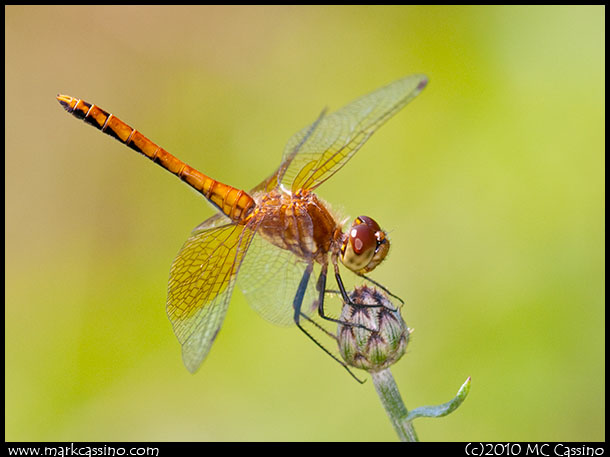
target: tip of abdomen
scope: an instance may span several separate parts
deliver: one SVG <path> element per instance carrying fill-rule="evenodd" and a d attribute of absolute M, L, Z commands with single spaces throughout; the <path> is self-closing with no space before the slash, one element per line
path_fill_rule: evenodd
<path fill-rule="evenodd" d="M 57 94 L 56 98 L 57 98 L 58 102 L 68 111 L 72 111 L 73 107 L 72 105 L 74 100 L 75 100 L 73 97 L 61 94 Z"/>

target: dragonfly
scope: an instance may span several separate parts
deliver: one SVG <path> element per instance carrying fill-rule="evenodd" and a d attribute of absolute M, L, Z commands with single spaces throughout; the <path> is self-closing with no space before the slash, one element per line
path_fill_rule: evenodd
<path fill-rule="evenodd" d="M 286 144 L 279 167 L 258 185 L 248 192 L 213 179 L 183 162 L 113 115 L 93 104 L 67 95 L 57 95 L 57 100 L 71 114 L 118 140 L 178 177 L 204 196 L 218 212 L 195 227 L 171 264 L 166 310 L 174 332 L 181 345 L 183 362 L 191 374 L 196 372 L 208 354 L 224 320 L 235 285 L 241 289 L 250 305 L 269 322 L 281 325 L 295 325 L 351 373 L 348 367 L 320 344 L 302 325 L 317 311 L 321 318 L 337 322 L 324 311 L 328 272 L 331 267 L 344 303 L 350 302 L 340 272 L 340 263 L 352 272 L 380 286 L 367 275 L 385 259 L 390 248 L 389 238 L 376 221 L 366 216 L 357 217 L 346 232 L 342 229 L 344 224 L 314 191 L 347 163 L 377 129 L 417 96 L 428 85 L 426 75 L 416 74 L 395 81 L 355 100 L 333 113 L 322 112 L 315 121 L 292 136 Z"/>

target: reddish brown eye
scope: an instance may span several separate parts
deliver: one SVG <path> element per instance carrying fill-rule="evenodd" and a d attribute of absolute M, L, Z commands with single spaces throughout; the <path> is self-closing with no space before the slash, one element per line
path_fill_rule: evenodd
<path fill-rule="evenodd" d="M 341 261 L 345 266 L 358 273 L 365 273 L 373 270 L 377 265 L 383 261 L 389 250 L 389 241 L 385 234 L 374 220 L 366 216 L 361 216 L 356 218 L 348 233 L 343 240 L 341 251 Z"/>
<path fill-rule="evenodd" d="M 367 216 L 358 216 L 360 217 L 356 218 L 355 223 L 360 224 L 364 224 L 366 225 L 372 229 L 373 233 L 381 231 L 381 229 L 377 222 L 371 218 Z"/>
<path fill-rule="evenodd" d="M 377 244 L 377 239 L 375 235 L 375 231 L 367 224 L 353 225 L 350 231 L 349 238 L 352 248 L 356 254 L 360 254 L 365 251 L 375 249 Z"/>

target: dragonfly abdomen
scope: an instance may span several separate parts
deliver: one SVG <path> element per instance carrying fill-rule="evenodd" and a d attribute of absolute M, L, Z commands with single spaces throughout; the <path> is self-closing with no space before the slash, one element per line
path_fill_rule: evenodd
<path fill-rule="evenodd" d="M 244 191 L 219 182 L 198 171 L 157 145 L 142 134 L 115 116 L 94 105 L 83 100 L 64 95 L 58 95 L 57 98 L 60 103 L 69 113 L 91 125 L 147 157 L 151 160 L 175 175 L 202 194 L 216 207 L 235 222 L 243 221 L 255 205 L 254 200 Z"/>

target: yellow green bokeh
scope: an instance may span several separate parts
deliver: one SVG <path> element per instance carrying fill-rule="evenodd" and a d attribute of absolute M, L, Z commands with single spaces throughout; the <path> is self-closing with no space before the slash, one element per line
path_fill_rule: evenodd
<path fill-rule="evenodd" d="M 406 300 L 402 315 L 414 331 L 406 355 L 392 369 L 408 409 L 449 401 L 469 375 L 473 378 L 470 395 L 459 409 L 442 419 L 419 419 L 414 425 L 422 441 L 605 441 L 605 170 L 605 8 L 601 6 L 445 7 L 361 6 L 339 7 L 39 7 L 5 6 L 5 269 L 5 440 L 18 441 L 396 440 L 370 381 L 361 386 L 294 328 L 279 328 L 262 320 L 236 291 L 224 325 L 208 358 L 195 376 L 186 372 L 164 308 L 170 263 L 193 227 L 213 213 L 204 200 L 175 178 L 123 146 L 64 113 L 54 97 L 59 92 L 86 99 L 114 113 L 189 164 L 228 184 L 250 189 L 278 165 L 287 138 L 314 120 L 325 106 L 333 109 L 409 73 L 426 73 L 431 81 L 423 93 L 375 134 L 353 160 L 318 191 L 344 217 L 368 214 L 388 229 L 393 251 L 372 276 Z"/>

